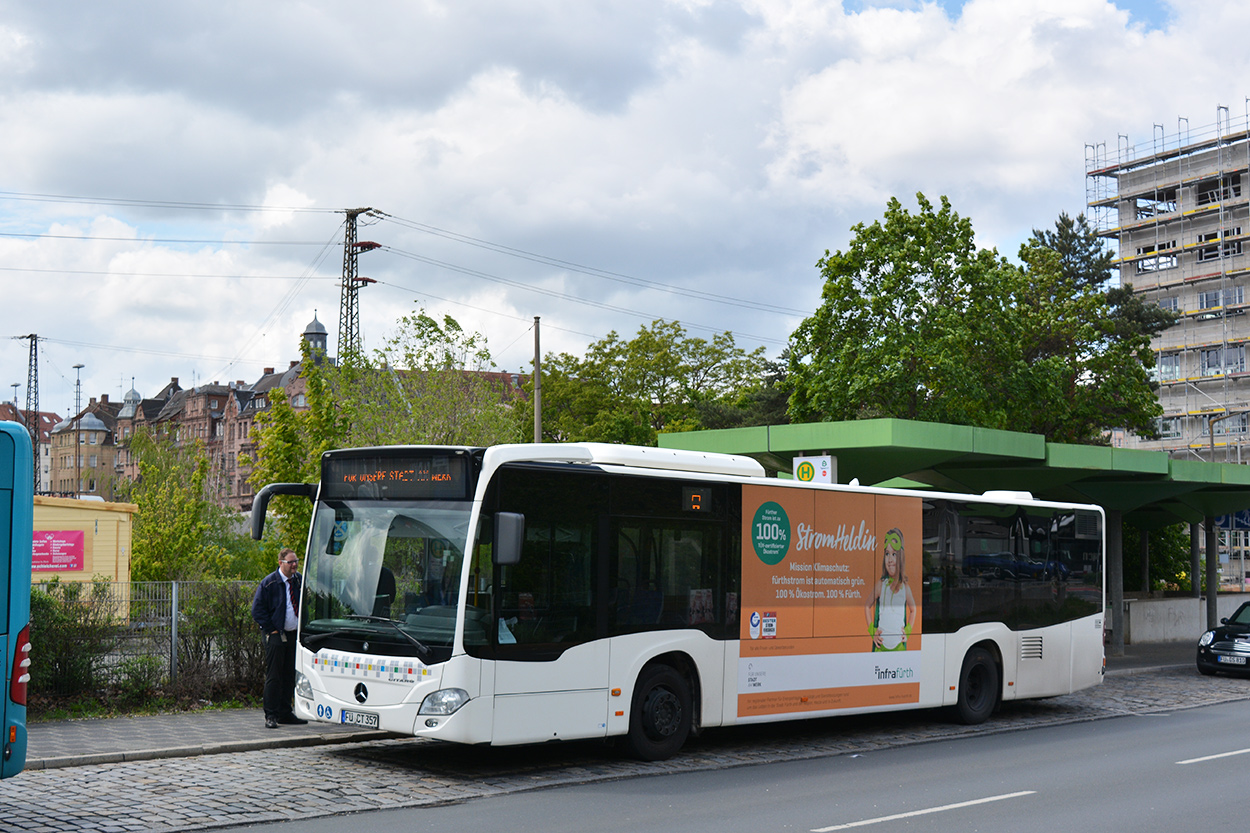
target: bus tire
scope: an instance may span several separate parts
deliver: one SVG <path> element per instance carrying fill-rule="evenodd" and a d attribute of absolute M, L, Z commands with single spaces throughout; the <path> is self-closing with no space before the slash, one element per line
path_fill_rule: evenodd
<path fill-rule="evenodd" d="M 645 668 L 640 675 L 634 690 L 626 745 L 631 755 L 643 761 L 658 761 L 671 757 L 682 747 L 692 728 L 693 705 L 690 684 L 683 675 L 668 665 L 655 665 Z"/>
<path fill-rule="evenodd" d="M 995 709 L 998 701 L 1000 682 L 999 669 L 990 652 L 983 648 L 974 647 L 965 656 L 960 675 L 957 702 L 955 709 L 960 722 L 970 725 L 980 724 L 987 720 Z"/>

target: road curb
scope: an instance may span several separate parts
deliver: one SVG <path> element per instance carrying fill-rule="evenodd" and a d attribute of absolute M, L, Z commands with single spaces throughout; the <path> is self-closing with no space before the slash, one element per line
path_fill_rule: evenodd
<path fill-rule="evenodd" d="M 1193 663 L 1174 663 L 1159 665 L 1107 670 L 1104 676 L 1122 676 L 1152 673 L 1167 670 L 1188 668 L 1192 667 Z"/>
<path fill-rule="evenodd" d="M 387 732 L 365 731 L 266 739 L 255 739 L 218 743 L 151 749 L 50 757 L 26 760 L 25 770 L 39 770 L 173 758 L 180 758 L 254 751 L 279 748 L 296 748 L 401 738 L 405 736 Z"/>

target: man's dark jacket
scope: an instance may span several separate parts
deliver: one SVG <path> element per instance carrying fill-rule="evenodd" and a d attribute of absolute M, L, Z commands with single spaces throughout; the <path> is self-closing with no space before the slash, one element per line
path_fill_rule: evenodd
<path fill-rule="evenodd" d="M 286 585 L 279 569 L 275 571 L 262 580 L 255 593 L 252 608 L 253 619 L 264 633 L 285 630 L 285 617 Z M 295 598 L 299 598 L 301 579 L 300 573 L 294 572 L 290 580 L 295 590 Z"/>

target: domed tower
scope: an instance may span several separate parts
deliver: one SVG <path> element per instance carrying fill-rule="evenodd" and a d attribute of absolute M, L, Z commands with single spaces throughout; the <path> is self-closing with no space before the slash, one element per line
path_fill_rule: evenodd
<path fill-rule="evenodd" d="M 314 358 L 315 363 L 319 364 L 324 361 L 327 353 L 328 334 L 326 329 L 317 318 L 314 311 L 314 319 L 307 325 L 302 337 L 309 345 L 310 353 Z"/>
<path fill-rule="evenodd" d="M 118 415 L 118 419 L 127 419 L 134 418 L 142 400 L 142 396 L 134 387 L 123 396 L 123 406 Z"/>

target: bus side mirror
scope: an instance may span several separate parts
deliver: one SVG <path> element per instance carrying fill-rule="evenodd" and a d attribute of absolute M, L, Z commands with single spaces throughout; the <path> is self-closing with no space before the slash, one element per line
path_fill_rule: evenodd
<path fill-rule="evenodd" d="M 492 559 L 495 565 L 502 566 L 511 566 L 520 562 L 524 537 L 525 519 L 523 514 L 506 512 L 497 512 L 495 516 L 494 540 L 492 550 Z"/>
<path fill-rule="evenodd" d="M 306 496 L 311 502 L 316 496 L 317 484 L 311 483 L 273 483 L 265 486 L 254 496 L 251 518 L 251 535 L 254 540 L 261 540 L 268 505 L 272 496 L 277 495 L 287 495 Z"/>

